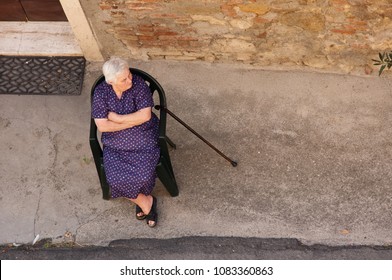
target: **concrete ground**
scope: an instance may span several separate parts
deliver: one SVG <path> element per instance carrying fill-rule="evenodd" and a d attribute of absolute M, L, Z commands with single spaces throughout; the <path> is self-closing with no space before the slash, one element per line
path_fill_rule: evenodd
<path fill-rule="evenodd" d="M 17 243 L 30 243 L 36 238 L 52 238 L 55 242 L 74 241 L 81 245 L 106 245 L 117 239 L 149 238 L 166 239 L 191 236 L 249 237 L 266 238 L 293 238 L 305 244 L 342 245 L 369 245 L 388 246 L 392 244 L 391 212 L 392 208 L 392 96 L 390 75 L 364 77 L 297 71 L 270 71 L 231 65 L 214 65 L 184 62 L 180 63 L 134 61 L 131 66 L 145 70 L 158 79 L 166 91 L 169 109 L 223 152 L 239 162 L 235 168 L 173 119 L 168 117 L 167 135 L 177 144 L 177 149 L 171 151 L 172 162 L 180 189 L 180 195 L 172 199 L 158 180 L 154 193 L 158 198 L 159 224 L 154 230 L 134 218 L 134 207 L 124 199 L 106 201 L 101 199 L 101 192 L 88 141 L 90 114 L 90 87 L 101 72 L 99 63 L 87 64 L 83 93 L 79 96 L 30 96 L 0 95 L 0 143 L 2 159 L 0 163 L 0 244 Z"/>

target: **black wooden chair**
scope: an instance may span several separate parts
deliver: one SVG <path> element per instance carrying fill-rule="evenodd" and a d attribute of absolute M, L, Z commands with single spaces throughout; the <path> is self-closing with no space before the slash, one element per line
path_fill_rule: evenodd
<path fill-rule="evenodd" d="M 156 170 L 158 177 L 169 193 L 173 197 L 179 195 L 178 187 L 175 178 L 170 158 L 167 143 L 175 149 L 175 145 L 166 135 L 166 120 L 167 114 L 165 110 L 160 110 L 159 117 L 160 121 L 159 126 L 159 134 L 160 158 L 156 168 Z M 91 118 L 90 129 L 90 145 L 103 193 L 103 199 L 108 200 L 110 199 L 110 188 L 106 180 L 105 171 L 103 161 L 103 151 L 100 143 L 98 139 L 98 132 L 97 127 L 93 118 Z M 158 82 L 149 74 L 141 70 L 133 68 L 130 68 L 131 73 L 142 77 L 148 84 L 151 92 L 153 95 L 157 91 L 159 98 L 159 105 L 164 108 L 166 108 L 166 99 L 164 90 Z M 104 77 L 102 74 L 95 82 L 91 90 L 91 101 L 92 103 L 95 88 L 101 83 L 105 81 Z"/>

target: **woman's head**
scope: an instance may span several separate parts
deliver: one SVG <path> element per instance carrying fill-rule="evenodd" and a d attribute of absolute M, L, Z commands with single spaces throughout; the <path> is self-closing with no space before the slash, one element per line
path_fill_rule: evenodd
<path fill-rule="evenodd" d="M 103 74 L 105 77 L 105 81 L 110 84 L 116 83 L 117 81 L 118 75 L 119 75 L 126 70 L 128 70 L 128 63 L 124 60 L 120 58 L 116 57 L 112 57 L 107 61 L 104 64 L 102 68 Z"/>
<path fill-rule="evenodd" d="M 131 87 L 132 83 L 132 78 L 129 69 L 128 63 L 124 60 L 120 58 L 116 57 L 112 57 L 107 61 L 103 64 L 102 70 L 105 77 L 105 81 L 118 89 L 123 91 Z"/>

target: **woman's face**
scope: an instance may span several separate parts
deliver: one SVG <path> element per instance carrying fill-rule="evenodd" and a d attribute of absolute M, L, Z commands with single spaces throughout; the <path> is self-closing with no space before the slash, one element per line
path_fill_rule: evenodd
<path fill-rule="evenodd" d="M 128 90 L 132 85 L 132 75 L 129 70 L 130 69 L 126 69 L 118 74 L 117 77 L 116 81 L 113 86 L 120 91 L 123 91 L 121 92 Z"/>

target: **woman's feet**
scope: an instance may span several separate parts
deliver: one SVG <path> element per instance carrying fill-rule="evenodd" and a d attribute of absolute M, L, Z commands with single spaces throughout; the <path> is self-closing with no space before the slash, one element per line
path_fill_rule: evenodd
<path fill-rule="evenodd" d="M 145 214 L 142 209 L 141 207 L 136 204 L 136 215 L 135 215 L 137 220 L 142 220 L 147 219 L 147 225 L 150 227 L 155 227 L 157 223 L 158 216 L 157 211 L 157 200 L 153 195 L 152 198 L 152 206 L 151 206 L 149 214 Z"/>
<path fill-rule="evenodd" d="M 141 208 L 137 205 L 136 206 L 136 219 L 139 220 L 144 220 L 146 217 L 146 213 L 145 215 Z"/>
<path fill-rule="evenodd" d="M 157 200 L 153 195 L 153 201 L 151 209 L 148 215 L 146 215 L 147 226 L 148 225 L 150 227 L 155 227 L 157 223 L 158 218 L 157 209 Z"/>

